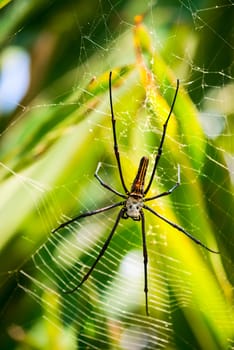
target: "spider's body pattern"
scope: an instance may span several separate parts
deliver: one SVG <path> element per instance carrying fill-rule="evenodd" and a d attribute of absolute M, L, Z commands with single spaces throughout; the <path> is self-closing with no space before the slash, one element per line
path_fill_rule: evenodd
<path fill-rule="evenodd" d="M 118 196 L 124 199 L 120 202 L 115 203 L 105 207 L 81 214 L 61 224 L 51 232 L 55 232 L 66 226 L 83 218 L 101 213 L 117 207 L 121 207 L 113 227 L 103 246 L 91 267 L 83 277 L 79 284 L 72 288 L 63 292 L 68 294 L 76 291 L 89 277 L 106 250 L 115 232 L 121 218 L 124 219 L 131 218 L 135 221 L 141 221 L 142 241 L 144 265 L 144 284 L 145 300 L 146 314 L 149 315 L 148 304 L 148 280 L 147 271 L 148 257 L 146 240 L 145 223 L 144 209 L 148 211 L 174 228 L 184 234 L 198 244 L 209 251 L 215 253 L 219 253 L 209 248 L 193 236 L 180 226 L 172 222 L 145 204 L 145 202 L 157 199 L 157 198 L 169 195 L 180 185 L 180 168 L 178 165 L 178 178 L 176 184 L 170 189 L 152 197 L 146 197 L 147 194 L 151 187 L 159 161 L 161 156 L 168 123 L 174 107 L 179 87 L 179 80 L 177 80 L 177 85 L 169 113 L 163 127 L 163 131 L 157 153 L 155 159 L 153 169 L 147 186 L 145 188 L 145 179 L 149 161 L 148 157 L 142 157 L 139 164 L 138 170 L 130 191 L 126 187 L 122 171 L 121 163 L 116 134 L 116 130 L 115 126 L 116 122 L 114 115 L 112 100 L 112 91 L 111 82 L 112 72 L 109 73 L 109 85 L 110 101 L 112 128 L 114 143 L 114 151 L 117 163 L 120 179 L 124 192 L 124 194 L 116 190 L 104 182 L 98 174 L 101 164 L 99 162 L 94 175 L 101 185 Z"/>
<path fill-rule="evenodd" d="M 125 211 L 123 218 L 126 218 L 131 217 L 134 221 L 139 221 L 141 217 L 140 214 L 144 206 L 144 186 L 145 178 L 148 166 L 149 160 L 147 157 L 142 157 L 139 166 L 137 174 L 133 182 L 130 193 L 128 195 L 125 205 L 126 210 Z"/>

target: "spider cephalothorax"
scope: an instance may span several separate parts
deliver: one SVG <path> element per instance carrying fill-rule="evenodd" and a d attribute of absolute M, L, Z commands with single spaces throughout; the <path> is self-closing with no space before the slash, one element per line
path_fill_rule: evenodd
<path fill-rule="evenodd" d="M 138 197 L 131 195 L 130 194 L 126 201 L 125 206 L 126 210 L 123 215 L 122 217 L 125 218 L 129 218 L 129 217 L 136 221 L 139 221 L 141 217 L 140 214 L 144 205 L 144 203 L 142 197 Z"/>

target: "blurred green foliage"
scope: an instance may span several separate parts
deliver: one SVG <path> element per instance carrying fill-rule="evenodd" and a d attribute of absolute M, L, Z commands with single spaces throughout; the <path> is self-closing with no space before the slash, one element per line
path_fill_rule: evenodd
<path fill-rule="evenodd" d="M 109 199 L 108 193 L 100 192 L 91 177 L 99 160 L 115 165 L 114 160 L 109 116 L 108 83 L 108 71 L 113 70 L 114 111 L 118 119 L 118 134 L 124 171 L 127 175 L 129 185 L 135 173 L 139 159 L 144 154 L 151 156 L 160 137 L 160 132 L 174 94 L 176 78 L 181 76 L 182 82 L 169 129 L 159 173 L 163 178 L 158 185 L 164 190 L 176 181 L 176 164 L 181 164 L 183 189 L 172 195 L 173 199 L 160 203 L 165 216 L 178 222 L 211 247 L 219 247 L 220 256 L 209 255 L 168 226 L 158 225 L 158 221 L 147 215 L 148 228 L 154 227 L 167 237 L 167 246 L 156 244 L 152 233 L 147 237 L 151 264 L 150 271 L 159 271 L 165 279 L 168 296 L 160 302 L 170 305 L 171 344 L 177 349 L 224 349 L 233 344 L 233 195 L 233 186 L 226 162 L 228 153 L 233 154 L 233 112 L 227 114 L 227 126 L 216 140 L 207 139 L 201 128 L 197 110 L 190 97 L 202 108 L 202 99 L 213 87 L 222 89 L 230 83 L 233 51 L 228 29 L 231 23 L 229 7 L 219 3 L 215 13 L 215 2 L 208 1 L 202 6 L 210 11 L 199 11 L 200 1 L 182 5 L 179 1 L 159 1 L 155 7 L 148 7 L 147 2 L 121 1 L 68 1 L 16 0 L 9 3 L 0 2 L 0 41 L 3 52 L 9 46 L 19 46 L 27 51 L 31 59 L 30 85 L 24 98 L 12 113 L 0 116 L 1 165 L 0 169 L 1 217 L 0 255 L 1 277 L 1 345 L 3 349 L 78 349 L 91 348 L 122 349 L 117 334 L 131 327 L 144 327 L 146 334 L 160 320 L 165 321 L 163 313 L 154 306 L 161 297 L 157 277 L 150 278 L 151 318 L 145 322 L 144 307 L 132 308 L 130 299 L 128 311 L 135 311 L 134 318 L 121 317 L 112 310 L 103 312 L 101 304 L 92 302 L 100 292 L 104 276 L 96 271 L 97 286 L 93 286 L 90 298 L 67 298 L 30 282 L 26 274 L 47 286 L 48 280 L 34 268 L 44 264 L 35 260 L 41 257 L 55 272 L 57 268 L 47 249 L 57 258 L 65 250 L 64 243 L 51 236 L 50 231 L 61 220 L 62 214 L 75 215 L 82 209 L 105 206 Z M 113 241 L 117 258 L 137 247 L 141 249 L 140 232 L 132 222 L 123 223 Z M 114 279 L 102 296 L 111 306 L 118 298 L 118 287 L 123 282 Z M 177 272 L 180 283 L 173 280 L 168 257 L 180 262 L 190 272 L 190 276 Z M 121 262 L 116 263 L 109 258 L 104 281 L 107 286 L 111 270 L 115 276 Z M 109 182 L 119 190 L 115 167 L 107 169 Z M 96 222 L 103 242 L 110 229 L 110 224 L 103 226 Z M 184 49 L 189 48 L 193 67 L 202 67 L 203 71 L 192 70 Z M 134 23 L 134 16 L 145 12 L 144 26 L 140 19 Z M 81 254 L 81 262 L 89 264 L 88 254 Z M 69 273 L 76 275 L 77 266 L 68 266 Z M 186 289 L 192 293 L 192 302 L 186 301 Z M 141 132 L 149 115 L 150 127 Z M 223 45 L 216 55 L 217 39 Z M 189 96 L 182 81 L 188 82 Z M 128 246 L 122 238 L 127 232 Z M 113 319 L 117 319 L 121 326 L 114 324 Z M 156 343 L 149 348 L 158 348 Z M 39 296 L 41 302 L 34 302 Z M 158 42 L 163 42 L 161 50 Z M 93 251 L 98 250 L 94 243 Z M 69 236 L 69 230 L 63 234 Z M 39 255 L 36 251 L 42 247 Z"/>

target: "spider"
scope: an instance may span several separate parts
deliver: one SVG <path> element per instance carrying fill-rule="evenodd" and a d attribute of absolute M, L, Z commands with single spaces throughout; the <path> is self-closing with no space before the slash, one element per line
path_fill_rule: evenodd
<path fill-rule="evenodd" d="M 176 100 L 179 88 L 179 81 L 177 78 L 177 84 L 174 96 L 168 116 L 163 126 L 163 130 L 157 153 L 155 159 L 153 169 L 146 187 L 145 186 L 145 179 L 149 161 L 147 157 L 143 156 L 140 161 L 136 176 L 129 191 L 125 183 L 123 175 L 116 133 L 116 120 L 114 114 L 112 98 L 112 71 L 109 74 L 109 90 L 110 106 L 112 126 L 114 146 L 114 151 L 121 183 L 125 194 L 121 193 L 104 182 L 98 174 L 101 165 L 100 161 L 94 175 L 100 184 L 102 186 L 123 199 L 122 201 L 94 210 L 83 213 L 61 224 L 51 231 L 54 233 L 64 227 L 83 218 L 105 212 L 117 207 L 121 207 L 113 227 L 110 233 L 98 255 L 92 265 L 79 283 L 74 288 L 67 290 L 63 290 L 63 293 L 70 294 L 78 290 L 89 277 L 108 247 L 119 223 L 120 219 L 126 219 L 130 218 L 141 222 L 142 240 L 143 251 L 144 273 L 145 312 L 146 310 L 146 315 L 149 315 L 148 299 L 148 279 L 147 272 L 148 258 L 145 227 L 145 217 L 143 209 L 148 211 L 188 237 L 196 243 L 212 253 L 220 253 L 209 248 L 199 240 L 194 237 L 183 228 L 175 223 L 172 222 L 145 204 L 145 203 L 170 194 L 180 185 L 180 167 L 178 166 L 178 176 L 177 181 L 171 189 L 154 196 L 145 198 L 151 187 L 155 174 L 162 152 L 167 128 Z"/>

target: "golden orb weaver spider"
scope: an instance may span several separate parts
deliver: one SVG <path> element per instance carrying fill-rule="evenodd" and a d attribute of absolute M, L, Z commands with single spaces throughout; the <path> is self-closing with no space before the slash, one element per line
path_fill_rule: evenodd
<path fill-rule="evenodd" d="M 117 139 L 116 132 L 116 120 L 114 116 L 112 97 L 112 71 L 109 74 L 109 91 L 111 115 L 112 126 L 114 145 L 114 151 L 121 183 L 125 194 L 119 192 L 104 182 L 98 174 L 101 163 L 98 163 L 98 165 L 94 175 L 101 185 L 111 192 L 124 199 L 123 201 L 112 204 L 102 208 L 86 212 L 79 215 L 61 224 L 56 228 L 52 230 L 53 233 L 70 224 L 83 218 L 107 211 L 117 207 L 122 207 L 119 212 L 113 227 L 101 250 L 92 265 L 79 283 L 73 289 L 62 291 L 66 294 L 70 294 L 78 290 L 89 277 L 108 247 L 119 223 L 120 219 L 126 219 L 131 218 L 136 221 L 141 221 L 143 254 L 144 262 L 144 283 L 145 303 L 146 315 L 149 315 L 148 298 L 148 277 L 147 272 L 148 258 L 145 228 L 145 218 L 143 210 L 144 209 L 148 211 L 187 236 L 196 243 L 200 245 L 207 250 L 213 253 L 220 253 L 209 248 L 193 236 L 180 226 L 172 222 L 145 204 L 145 202 L 151 201 L 158 198 L 169 195 L 180 185 L 180 169 L 178 166 L 178 179 L 175 185 L 169 190 L 154 196 L 145 198 L 151 187 L 160 158 L 162 153 L 164 141 L 168 124 L 175 104 L 179 88 L 179 80 L 177 80 L 177 84 L 174 96 L 169 113 L 163 127 L 163 131 L 157 153 L 155 159 L 153 169 L 148 184 L 145 189 L 145 179 L 149 161 L 149 159 L 145 156 L 141 158 L 136 176 L 129 191 L 125 183 L 123 175 Z"/>

